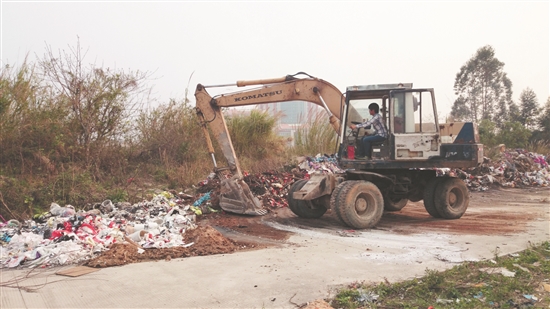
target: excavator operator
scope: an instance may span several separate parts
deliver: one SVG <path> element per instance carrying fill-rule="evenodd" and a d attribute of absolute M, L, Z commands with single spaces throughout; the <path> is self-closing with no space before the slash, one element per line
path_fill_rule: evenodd
<path fill-rule="evenodd" d="M 374 135 L 364 136 L 361 141 L 361 142 L 358 146 L 358 156 L 356 156 L 356 159 L 371 159 L 371 153 L 372 151 L 371 144 L 377 142 L 382 142 L 386 140 L 388 133 L 384 125 L 382 117 L 379 113 L 379 105 L 376 103 L 372 103 L 368 106 L 370 115 L 373 117 L 367 121 L 356 125 L 354 124 L 350 125 L 350 129 L 354 130 L 357 128 L 363 128 L 367 127 L 372 126 L 375 131 Z"/>

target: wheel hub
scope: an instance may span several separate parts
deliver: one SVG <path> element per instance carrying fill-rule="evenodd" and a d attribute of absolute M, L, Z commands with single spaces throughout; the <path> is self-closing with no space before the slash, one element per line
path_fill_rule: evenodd
<path fill-rule="evenodd" d="M 355 204 L 355 208 L 357 212 L 357 213 L 361 213 L 365 211 L 366 211 L 367 207 L 367 201 L 365 199 L 361 198 L 360 198 L 358 199 L 357 199 Z"/>
<path fill-rule="evenodd" d="M 456 203 L 457 199 L 457 197 L 455 193 L 451 191 L 449 194 L 448 199 L 450 205 L 454 205 Z"/>

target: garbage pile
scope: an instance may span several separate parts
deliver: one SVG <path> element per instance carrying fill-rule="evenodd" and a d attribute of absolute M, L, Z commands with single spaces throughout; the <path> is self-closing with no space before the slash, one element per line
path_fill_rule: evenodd
<path fill-rule="evenodd" d="M 473 191 L 487 191 L 491 185 L 499 185 L 505 187 L 522 187 L 535 186 L 546 187 L 550 185 L 550 171 L 549 158 L 543 155 L 526 151 L 521 149 L 502 151 L 498 159 L 493 161 L 488 158 L 484 158 L 484 162 L 478 167 L 464 170 L 458 169 L 442 169 L 438 172 L 438 176 L 445 174 L 456 176 L 464 180 L 469 189 Z"/>
<path fill-rule="evenodd" d="M 134 204 L 123 202 L 114 203 L 109 200 L 94 205 L 88 210 L 77 210 L 71 205 L 61 206 L 52 202 L 49 211 L 22 222 L 14 219 L 0 225 L 0 268 L 61 266 L 70 264 L 87 263 L 94 267 L 102 267 L 119 265 L 146 258 L 172 257 L 233 252 L 236 246 L 215 231 L 202 231 L 201 240 L 214 243 L 218 251 L 214 252 L 205 247 L 197 248 L 193 254 L 179 249 L 196 245 L 193 241 L 186 241 L 184 236 L 197 228 L 196 216 L 219 211 L 219 180 L 213 172 L 195 188 L 199 198 L 183 193 L 175 194 L 165 191 L 156 195 L 149 201 L 144 201 Z M 335 159 L 331 157 L 319 155 L 315 157 L 300 157 L 299 166 L 290 172 L 269 171 L 254 175 L 245 174 L 245 179 L 254 195 L 259 198 L 268 209 L 288 206 L 287 200 L 288 190 L 296 180 L 309 178 L 309 174 L 316 172 L 332 173 L 341 172 Z M 175 249 L 158 253 L 147 249 Z M 118 262 L 117 252 L 124 258 Z"/>
<path fill-rule="evenodd" d="M 190 196 L 182 193 L 177 197 L 166 191 L 154 196 L 152 200 L 131 204 L 126 202 L 114 203 L 108 200 L 96 205 L 90 210 L 76 210 L 71 204 L 63 207 L 53 202 L 49 211 L 22 223 L 17 220 L 11 220 L 0 226 L 0 267 L 17 267 L 23 264 L 27 267 L 50 266 L 73 264 L 88 260 L 108 249 L 112 244 L 125 242 L 133 244 L 139 254 L 150 248 L 161 248 L 184 247 L 194 245 L 183 241 L 184 231 L 196 229 L 196 209 L 188 204 Z"/>
<path fill-rule="evenodd" d="M 118 266 L 141 261 L 162 260 L 170 261 L 173 258 L 183 258 L 193 256 L 199 256 L 230 253 L 248 246 L 245 244 L 239 244 L 227 238 L 211 226 L 206 225 L 187 230 L 183 235 L 184 241 L 187 245 L 156 249 L 152 248 L 141 251 L 135 244 L 126 242 L 113 244 L 110 248 L 92 259 L 85 262 L 85 265 L 91 267 L 105 267 Z"/>
<path fill-rule="evenodd" d="M 340 168 L 337 160 L 334 156 L 324 155 L 319 154 L 314 157 L 298 157 L 298 166 L 301 170 L 305 170 L 309 174 L 317 172 L 321 172 L 325 173 L 334 174 L 344 173 L 345 171 Z"/>
<path fill-rule="evenodd" d="M 252 192 L 262 203 L 266 207 L 275 208 L 288 207 L 288 203 L 286 197 L 288 194 L 288 190 L 297 177 L 292 173 L 288 173 L 272 171 L 268 171 L 255 175 L 245 175 L 245 181 L 249 186 Z"/>
<path fill-rule="evenodd" d="M 338 165 L 336 158 L 326 155 L 319 154 L 314 157 L 301 157 L 297 158 L 298 163 L 298 167 L 293 169 L 290 173 L 275 172 L 273 171 L 265 172 L 258 175 L 249 175 L 245 176 L 245 181 L 251 189 L 252 193 L 258 197 L 262 201 L 264 206 L 273 208 L 284 207 L 288 207 L 287 197 L 289 189 L 296 180 L 304 179 L 308 179 L 312 173 L 320 173 L 331 174 L 344 172 Z"/>
<path fill-rule="evenodd" d="M 312 173 L 342 173 L 344 172 L 338 165 L 336 158 L 332 156 L 318 154 L 316 157 L 297 157 L 297 167 L 292 169 L 291 172 L 267 171 L 256 174 L 250 174 L 243 172 L 245 181 L 254 195 L 259 199 L 266 208 L 273 209 L 284 207 L 288 207 L 287 197 L 288 191 L 296 180 L 304 179 L 308 179 Z M 210 174 L 206 179 L 200 182 L 196 192 L 204 193 L 209 199 L 204 202 L 208 207 L 219 208 L 219 190 L 220 186 L 219 181 L 214 174 Z"/>

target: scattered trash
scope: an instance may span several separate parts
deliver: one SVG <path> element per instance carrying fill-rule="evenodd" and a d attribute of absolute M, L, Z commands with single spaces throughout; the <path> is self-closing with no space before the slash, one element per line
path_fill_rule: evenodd
<path fill-rule="evenodd" d="M 488 267 L 490 268 L 483 268 L 479 269 L 480 271 L 485 272 L 489 274 L 501 274 L 504 276 L 509 277 L 513 277 L 515 276 L 515 272 L 510 271 L 505 268 L 501 267 L 497 268 L 492 268 Z"/>
<path fill-rule="evenodd" d="M 526 268 L 514 263 L 515 264 L 511 264 L 515 267 L 525 272 L 530 273 L 530 270 Z"/>
<path fill-rule="evenodd" d="M 524 296 L 524 298 L 535 301 L 539 300 L 538 299 L 536 296 L 527 294 L 522 295 Z"/>
<path fill-rule="evenodd" d="M 476 295 L 474 295 L 474 298 L 479 300 L 483 302 L 484 300 L 485 302 L 485 299 L 482 292 L 480 292 Z"/>
<path fill-rule="evenodd" d="M 196 201 L 193 204 L 193 206 L 199 206 L 204 202 L 208 200 L 210 200 L 210 195 L 212 191 L 209 191 Z"/>
<path fill-rule="evenodd" d="M 360 232 L 355 230 L 339 230 L 341 231 L 337 231 L 337 234 L 344 237 L 358 237 L 360 236 Z"/>
<path fill-rule="evenodd" d="M 437 298 L 436 301 L 436 303 L 443 304 L 449 304 L 454 302 L 453 300 L 445 299 Z"/>
<path fill-rule="evenodd" d="M 357 301 L 364 305 L 365 305 L 369 303 L 373 303 L 377 301 L 379 297 L 379 295 L 374 293 L 370 291 L 365 291 L 364 289 L 360 289 L 358 290 L 359 296 L 357 297 Z"/>
<path fill-rule="evenodd" d="M 21 224 L 18 220 L 12 219 L 7 222 L 7 227 L 10 228 L 21 228 Z"/>
<path fill-rule="evenodd" d="M 51 215 L 55 216 L 64 217 L 69 217 L 74 215 L 75 214 L 75 210 L 73 206 L 71 205 L 67 205 L 66 207 L 62 207 L 59 205 L 55 203 L 51 203 L 50 210 Z"/>

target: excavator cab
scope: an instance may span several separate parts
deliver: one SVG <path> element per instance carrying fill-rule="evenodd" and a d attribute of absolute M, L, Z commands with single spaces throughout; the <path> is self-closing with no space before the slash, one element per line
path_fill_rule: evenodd
<path fill-rule="evenodd" d="M 405 89 L 403 90 L 394 90 L 390 91 L 390 115 L 389 119 L 392 130 L 391 135 L 393 146 L 391 159 L 396 161 L 411 160 L 426 160 L 440 156 L 440 137 L 434 93 L 433 89 Z"/>
<path fill-rule="evenodd" d="M 383 84 L 360 86 L 352 86 L 347 88 L 344 117 L 343 122 L 347 124 L 342 129 L 339 154 L 342 159 L 354 160 L 357 155 L 364 155 L 359 152 L 361 140 L 364 136 L 376 133 L 372 128 L 361 128 L 353 130 L 350 127 L 351 124 L 363 123 L 371 118 L 368 107 L 371 103 L 375 103 L 379 106 L 381 115 L 389 135 L 384 141 L 372 143 L 372 160 L 390 160 L 395 159 L 394 139 L 395 133 L 404 132 L 405 111 L 409 112 L 409 109 L 405 110 L 405 103 L 404 97 L 409 98 L 409 95 L 405 96 L 402 94 L 412 90 L 412 84 L 408 83 L 406 84 L 401 83 L 397 84 Z"/>

